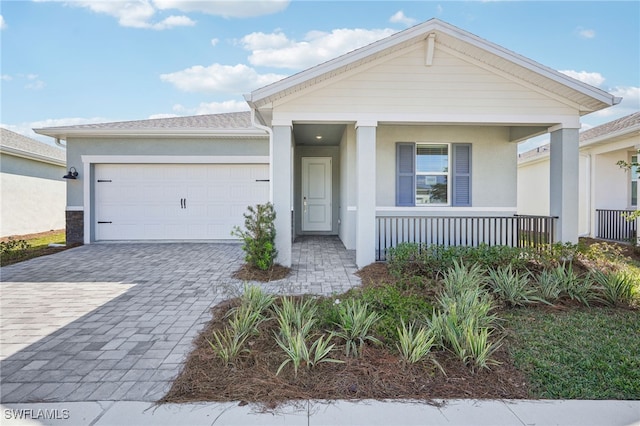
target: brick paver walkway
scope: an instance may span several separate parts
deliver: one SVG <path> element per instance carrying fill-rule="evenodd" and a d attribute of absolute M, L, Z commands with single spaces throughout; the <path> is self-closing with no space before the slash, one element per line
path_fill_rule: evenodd
<path fill-rule="evenodd" d="M 240 294 L 243 283 L 230 277 L 242 263 L 243 253 L 238 244 L 171 243 L 167 244 L 97 244 L 85 246 L 1 268 L 0 299 L 0 402 L 95 401 L 115 400 L 154 401 L 162 397 L 179 371 L 197 333 L 210 319 L 210 308 L 225 299 Z M 293 245 L 293 266 L 290 278 L 262 285 L 270 292 L 285 294 L 307 293 L 322 294 L 341 293 L 361 282 L 355 275 L 355 253 L 347 250 L 336 237 L 304 237 Z"/>

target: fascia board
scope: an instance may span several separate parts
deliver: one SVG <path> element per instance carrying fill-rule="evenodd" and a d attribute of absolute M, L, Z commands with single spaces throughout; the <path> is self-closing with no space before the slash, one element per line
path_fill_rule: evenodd
<path fill-rule="evenodd" d="M 258 129 L 253 130 L 221 129 L 171 129 L 167 128 L 149 129 L 93 129 L 61 128 L 44 128 L 40 129 L 33 129 L 36 133 L 56 138 L 65 139 L 69 137 L 146 137 L 161 137 L 166 138 L 170 137 L 229 138 L 255 138 L 268 137 L 267 133 Z"/>

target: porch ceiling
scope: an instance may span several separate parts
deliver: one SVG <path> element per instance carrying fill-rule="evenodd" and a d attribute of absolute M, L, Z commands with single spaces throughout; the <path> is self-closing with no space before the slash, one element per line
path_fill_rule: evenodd
<path fill-rule="evenodd" d="M 294 123 L 293 128 L 294 138 L 296 145 L 327 146 L 335 146 L 339 145 L 346 126 L 345 124 L 319 123 L 302 124 Z"/>

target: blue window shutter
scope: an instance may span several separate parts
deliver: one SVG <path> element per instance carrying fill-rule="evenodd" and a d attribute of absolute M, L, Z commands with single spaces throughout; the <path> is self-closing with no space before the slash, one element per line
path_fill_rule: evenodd
<path fill-rule="evenodd" d="M 415 206 L 415 143 L 398 142 L 396 145 L 396 206 Z"/>
<path fill-rule="evenodd" d="M 472 206 L 471 197 L 471 144 L 463 143 L 457 143 L 452 145 L 453 156 L 452 161 L 453 165 L 452 182 L 452 206 Z"/>

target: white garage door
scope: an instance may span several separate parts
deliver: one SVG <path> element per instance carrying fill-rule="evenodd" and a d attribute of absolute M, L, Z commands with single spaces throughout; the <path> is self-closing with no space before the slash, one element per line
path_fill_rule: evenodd
<path fill-rule="evenodd" d="M 95 240 L 165 240 L 232 239 L 231 231 L 235 225 L 243 226 L 244 220 L 243 216 L 248 206 L 268 202 L 268 164 L 96 164 L 94 172 L 95 210 Z"/>

